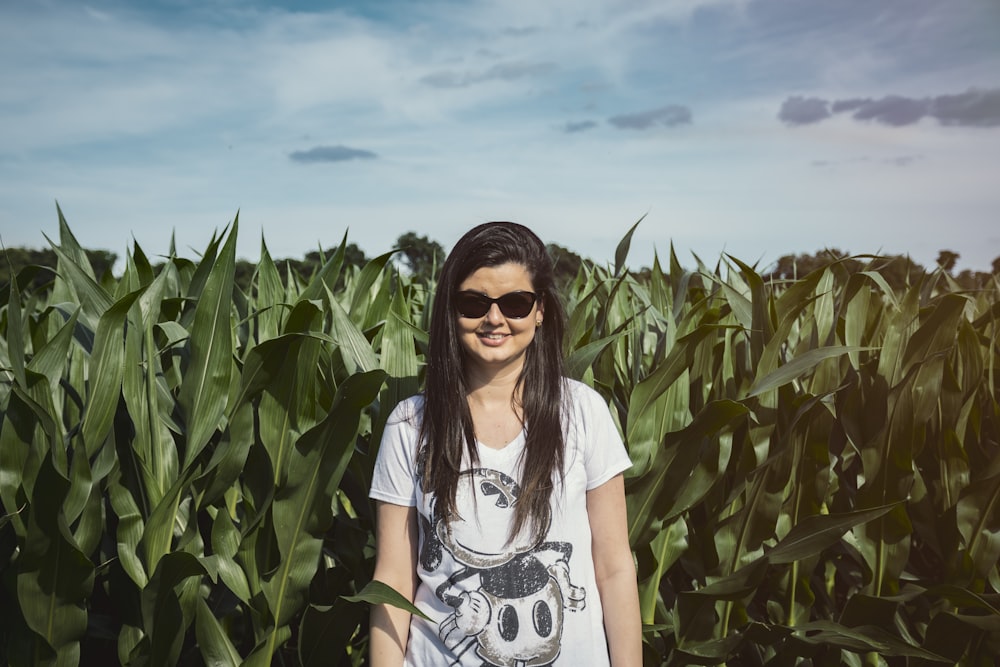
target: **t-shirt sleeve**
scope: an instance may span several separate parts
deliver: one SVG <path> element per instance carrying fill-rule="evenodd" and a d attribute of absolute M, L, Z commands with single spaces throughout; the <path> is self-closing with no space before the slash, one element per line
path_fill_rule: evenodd
<path fill-rule="evenodd" d="M 630 468 L 632 464 L 620 435 L 611 415 L 608 407 L 601 395 L 586 385 L 576 383 L 572 390 L 576 395 L 578 409 L 577 416 L 580 421 L 582 440 L 584 444 L 584 459 L 587 476 L 587 491 L 591 490 L 600 486 L 616 475 Z"/>
<path fill-rule="evenodd" d="M 401 506 L 417 506 L 415 457 L 418 434 L 415 419 L 416 410 L 414 398 L 400 403 L 391 413 L 384 430 L 374 468 L 369 498 Z"/>

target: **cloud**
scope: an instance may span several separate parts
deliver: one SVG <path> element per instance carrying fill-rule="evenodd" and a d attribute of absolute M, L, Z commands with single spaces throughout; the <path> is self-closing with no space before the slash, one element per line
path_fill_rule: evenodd
<path fill-rule="evenodd" d="M 481 83 L 498 80 L 503 81 L 512 81 L 520 79 L 545 75 L 554 71 L 557 67 L 551 62 L 538 62 L 536 63 L 504 63 L 495 65 L 483 71 L 476 72 L 470 71 L 461 72 L 451 71 L 444 71 L 432 73 L 421 78 L 421 82 L 431 87 L 448 89 L 455 88 L 462 88 Z"/>
<path fill-rule="evenodd" d="M 1000 125 L 1000 89 L 986 90 L 971 89 L 965 93 L 954 95 L 940 95 L 931 100 L 930 114 L 936 118 L 944 126 L 958 125 L 984 127 L 991 127 Z"/>
<path fill-rule="evenodd" d="M 586 131 L 597 127 L 597 123 L 590 120 L 575 122 L 567 122 L 564 127 L 564 133 L 577 133 Z"/>
<path fill-rule="evenodd" d="M 360 159 L 373 159 L 378 156 L 374 153 L 367 150 L 352 148 L 340 145 L 334 146 L 319 146 L 303 151 L 295 151 L 289 155 L 290 159 L 295 162 L 304 163 L 338 162 Z"/>
<path fill-rule="evenodd" d="M 852 99 L 836 100 L 830 105 L 830 108 L 833 113 L 838 113 L 856 110 L 871 102 L 871 99 L 853 98 Z"/>
<path fill-rule="evenodd" d="M 894 95 L 890 95 L 877 100 L 866 101 L 855 110 L 853 116 L 857 120 L 872 120 L 887 125 L 898 127 L 916 123 L 928 114 L 929 107 L 928 100 L 903 97 Z"/>
<path fill-rule="evenodd" d="M 793 96 L 785 100 L 778 113 L 778 118 L 788 125 L 799 125 L 815 123 L 830 117 L 829 103 L 825 100 L 818 98 L 807 98 L 799 96 Z"/>
<path fill-rule="evenodd" d="M 860 163 L 892 165 L 898 167 L 905 167 L 924 159 L 923 154 L 904 154 L 904 155 L 875 159 L 868 156 L 861 156 L 843 160 L 813 160 L 809 166 L 821 168 L 835 167 L 843 165 Z"/>
<path fill-rule="evenodd" d="M 638 113 L 617 115 L 609 118 L 607 122 L 619 129 L 647 130 L 656 125 L 671 127 L 692 123 L 692 113 L 688 107 L 679 105 L 669 105 L 660 108 Z"/>
<path fill-rule="evenodd" d="M 853 119 L 861 121 L 872 121 L 895 128 L 914 124 L 925 118 L 934 118 L 943 126 L 988 127 L 1000 126 L 1000 89 L 977 89 L 973 88 L 963 93 L 940 95 L 934 97 L 914 98 L 896 95 L 888 95 L 878 99 L 864 98 L 852 98 L 830 101 L 819 98 L 789 97 L 783 102 L 778 114 L 779 119 L 790 125 L 799 125 L 819 122 L 836 114 L 850 113 Z"/>
<path fill-rule="evenodd" d="M 891 158 L 885 160 L 886 163 L 901 167 L 908 166 L 918 161 L 923 159 L 924 156 L 919 154 L 912 154 L 910 155 L 904 155 Z"/>

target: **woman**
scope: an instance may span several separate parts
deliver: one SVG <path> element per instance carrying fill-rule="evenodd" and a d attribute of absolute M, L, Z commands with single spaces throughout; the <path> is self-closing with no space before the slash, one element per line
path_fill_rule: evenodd
<path fill-rule="evenodd" d="M 565 316 L 554 290 L 551 261 L 541 240 L 527 228 L 507 221 L 476 226 L 460 239 L 444 263 L 433 305 L 424 393 L 400 403 L 389 418 L 376 463 L 370 496 L 377 501 L 376 578 L 411 598 L 430 622 L 388 605 L 373 606 L 369 653 L 374 667 L 460 665 L 511 667 L 557 665 L 624 667 L 641 665 L 641 632 L 635 570 L 628 542 L 622 473 L 631 464 L 604 401 L 593 389 L 564 377 L 561 350 Z"/>

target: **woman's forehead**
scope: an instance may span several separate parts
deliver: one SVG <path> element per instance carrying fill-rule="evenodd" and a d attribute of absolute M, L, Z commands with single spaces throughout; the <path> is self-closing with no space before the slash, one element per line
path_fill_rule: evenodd
<path fill-rule="evenodd" d="M 460 282 L 458 286 L 459 291 L 477 291 L 491 296 L 495 296 L 512 291 L 533 291 L 533 285 L 532 276 L 525 266 L 517 263 L 509 262 L 495 266 L 484 266 L 473 271 Z"/>

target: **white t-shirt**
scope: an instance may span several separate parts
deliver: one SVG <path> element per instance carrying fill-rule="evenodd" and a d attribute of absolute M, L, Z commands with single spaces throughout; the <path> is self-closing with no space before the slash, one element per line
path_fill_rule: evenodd
<path fill-rule="evenodd" d="M 509 523 L 519 491 L 520 468 L 525 442 L 524 432 L 501 450 L 478 444 L 479 466 L 463 470 L 456 498 L 459 520 L 435 522 L 433 494 L 425 494 L 418 479 L 416 460 L 423 400 L 419 395 L 401 402 L 389 417 L 376 461 L 370 497 L 380 501 L 417 508 L 419 525 L 418 574 L 420 583 L 413 603 L 433 621 L 412 617 L 405 664 L 412 667 L 437 667 L 443 665 L 534 667 L 556 664 L 595 667 L 609 664 L 602 612 L 594 571 L 585 494 L 632 465 L 602 396 L 582 383 L 567 379 L 564 397 L 565 476 L 552 492 L 552 520 L 543 543 L 535 545 L 521 534 L 508 544 Z"/>

